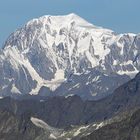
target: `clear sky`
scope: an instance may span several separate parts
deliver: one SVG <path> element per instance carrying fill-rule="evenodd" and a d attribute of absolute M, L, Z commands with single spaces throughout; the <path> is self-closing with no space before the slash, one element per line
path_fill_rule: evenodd
<path fill-rule="evenodd" d="M 84 18 L 95 25 L 96 25 L 111 29 L 119 33 L 130 32 L 136 33 L 140 33 L 140 0 L 0 0 L 0 46 L 1 46 L 9 35 L 11 33 L 23 25 L 29 20 L 33 18 L 45 15 L 63 15 L 71 13 L 75 13 Z"/>

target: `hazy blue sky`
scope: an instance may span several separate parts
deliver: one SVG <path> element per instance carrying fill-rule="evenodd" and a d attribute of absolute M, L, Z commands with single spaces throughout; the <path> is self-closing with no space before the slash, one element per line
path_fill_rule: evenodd
<path fill-rule="evenodd" d="M 2 45 L 5 40 L 8 36 L 11 33 L 16 29 L 20 27 L 24 24 L 29 20 L 33 18 L 48 14 L 57 15 L 62 15 L 70 13 L 75 13 L 89 21 L 95 25 L 101 26 L 104 27 L 109 28 L 119 33 L 130 32 L 139 33 L 140 31 L 140 0 L 0 0 L 0 45 Z"/>

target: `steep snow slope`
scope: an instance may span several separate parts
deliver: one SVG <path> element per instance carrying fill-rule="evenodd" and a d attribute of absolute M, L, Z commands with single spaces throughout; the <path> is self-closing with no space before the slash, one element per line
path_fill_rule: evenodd
<path fill-rule="evenodd" d="M 67 96 L 69 94 L 78 94 L 85 98 L 92 98 L 94 99 L 101 98 L 109 94 L 120 85 L 127 81 L 131 77 L 133 77 L 139 71 L 140 67 L 139 61 L 140 57 L 140 35 L 130 34 L 124 34 L 116 35 L 113 31 L 92 25 L 80 17 L 74 14 L 70 14 L 65 16 L 45 16 L 29 21 L 23 28 L 19 29 L 10 35 L 0 53 L 0 92 L 1 96 L 27 94 L 56 95 L 54 94 Z M 84 91 L 80 86 L 84 87 Z M 68 87 L 66 90 L 64 86 Z M 85 92 L 80 94 L 81 91 Z M 84 86 L 83 84 L 84 79 Z"/>

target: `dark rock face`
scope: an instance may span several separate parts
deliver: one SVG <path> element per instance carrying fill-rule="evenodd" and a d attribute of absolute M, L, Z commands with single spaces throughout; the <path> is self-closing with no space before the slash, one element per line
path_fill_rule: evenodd
<path fill-rule="evenodd" d="M 66 99 L 67 98 L 61 97 L 54 97 L 44 100 L 43 99 L 38 101 L 39 100 L 34 100 L 30 99 L 26 100 L 16 100 L 9 98 L 5 98 L 1 100 L 0 101 L 0 108 L 5 109 L 6 109 L 12 112 L 17 116 L 22 116 L 22 114 L 26 113 L 30 113 L 30 117 L 33 116 L 41 119 L 48 123 L 50 125 L 56 127 L 66 127 L 71 125 L 71 124 L 75 125 L 77 124 L 81 124 L 81 118 L 83 117 L 84 113 L 84 108 L 85 104 L 83 100 L 79 97 L 77 96 L 73 96 L 75 97 L 70 97 Z"/>
<path fill-rule="evenodd" d="M 113 123 L 99 129 L 95 131 L 91 134 L 88 136 L 81 138 L 81 140 L 139 140 L 140 138 L 140 110 L 138 110 L 130 117 L 129 117 L 126 119 L 119 122 Z"/>
<path fill-rule="evenodd" d="M 25 114 L 19 117 L 16 116 L 12 113 L 8 111 L 4 110 L 1 110 L 0 108 L 0 139 L 3 140 L 35 140 L 39 135 L 43 134 L 43 130 L 39 128 L 38 128 L 34 125 L 31 123 L 30 118 L 28 114 Z"/>

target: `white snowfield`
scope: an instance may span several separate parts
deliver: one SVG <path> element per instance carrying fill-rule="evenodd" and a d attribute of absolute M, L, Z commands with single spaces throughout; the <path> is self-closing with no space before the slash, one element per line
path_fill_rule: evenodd
<path fill-rule="evenodd" d="M 58 140 L 65 139 L 71 139 L 75 137 L 80 137 L 85 136 L 90 134 L 94 131 L 106 125 L 108 123 L 102 122 L 101 122 L 83 126 L 73 126 L 73 128 L 69 130 L 65 131 L 66 130 L 54 128 L 50 126 L 45 122 L 42 120 L 37 118 L 31 117 L 31 119 L 32 123 L 38 127 L 42 128 L 43 129 L 49 133 L 48 138 L 51 139 L 60 139 Z"/>
<path fill-rule="evenodd" d="M 50 126 L 42 120 L 41 120 L 37 118 L 31 117 L 31 119 L 32 123 L 38 127 L 42 128 L 49 132 L 50 134 L 50 138 L 55 139 L 59 136 L 60 136 L 63 130 L 61 129 L 57 129 Z"/>
<path fill-rule="evenodd" d="M 73 75 L 82 76 L 94 69 L 95 69 L 109 77 L 113 74 L 123 75 L 127 75 L 132 78 L 137 74 L 140 69 L 140 35 L 129 33 L 122 34 L 118 35 L 111 30 L 96 26 L 86 21 L 77 15 L 73 14 L 62 16 L 53 16 L 49 15 L 34 19 L 30 21 L 22 28 L 18 30 L 11 34 L 5 43 L 4 47 L 0 52 L 0 72 L 1 70 L 0 82 L 2 83 L 0 89 L 0 95 L 4 95 L 7 93 L 4 91 L 10 92 L 16 94 L 26 94 L 37 95 L 43 85 L 45 87 L 52 91 L 56 91 L 63 83 L 67 83 L 71 74 Z M 101 75 L 97 81 L 87 78 L 86 86 L 95 84 L 96 81 L 98 89 L 101 89 L 101 92 L 107 92 L 108 90 L 103 91 L 103 89 L 109 89 L 110 87 L 102 85 L 98 85 L 102 79 Z M 67 93 L 72 94 L 71 90 L 81 88 L 79 83 L 78 88 L 76 86 L 78 83 L 73 84 L 69 84 L 68 89 L 72 89 Z M 95 87 L 90 90 L 90 93 L 94 96 L 98 96 L 99 92 Z M 95 75 L 95 79 L 100 75 Z"/>

